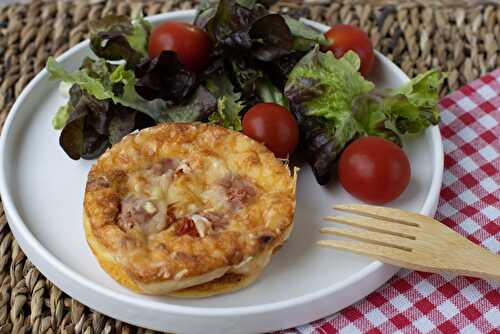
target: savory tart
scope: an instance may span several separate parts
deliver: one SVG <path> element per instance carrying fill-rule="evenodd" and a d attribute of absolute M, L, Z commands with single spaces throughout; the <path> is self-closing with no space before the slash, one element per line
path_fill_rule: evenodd
<path fill-rule="evenodd" d="M 291 175 L 289 168 L 264 146 L 240 133 L 209 124 L 168 123 L 145 129 L 137 133 L 129 135 L 102 155 L 89 172 L 84 201 L 84 226 L 89 245 L 104 270 L 121 284 L 130 289 L 144 294 L 190 297 L 208 296 L 237 290 L 251 284 L 269 262 L 273 252 L 287 239 L 292 229 L 295 204 L 295 175 Z"/>

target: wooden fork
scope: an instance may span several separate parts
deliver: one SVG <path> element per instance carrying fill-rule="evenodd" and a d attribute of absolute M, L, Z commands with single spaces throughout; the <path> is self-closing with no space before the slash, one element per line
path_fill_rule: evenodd
<path fill-rule="evenodd" d="M 337 210 L 363 216 L 327 216 L 325 220 L 356 227 L 361 229 L 346 229 L 335 227 L 322 228 L 320 233 L 331 234 L 350 238 L 358 241 L 340 240 L 322 240 L 317 242 L 321 245 L 335 248 L 369 256 L 389 264 L 421 271 L 440 273 L 447 272 L 487 279 L 500 280 L 500 257 L 477 245 L 432 218 L 422 215 L 397 209 L 366 205 L 347 204 L 333 206 Z"/>

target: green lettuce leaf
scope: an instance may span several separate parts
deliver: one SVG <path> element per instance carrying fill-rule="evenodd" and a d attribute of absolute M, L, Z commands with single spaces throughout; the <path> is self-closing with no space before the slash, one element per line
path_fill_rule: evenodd
<path fill-rule="evenodd" d="M 47 69 L 52 79 L 61 80 L 72 85 L 70 92 L 70 99 L 67 104 L 59 109 L 55 115 L 52 122 L 56 129 L 62 129 L 60 136 L 60 145 L 72 159 L 93 159 L 103 153 L 106 148 L 119 141 L 122 137 L 136 129 L 140 129 L 162 122 L 183 122 L 206 121 L 209 115 L 217 109 L 217 100 L 205 87 L 199 86 L 192 94 L 187 96 L 180 104 L 172 105 L 161 99 L 145 100 L 135 90 L 136 80 L 134 72 L 126 68 L 125 64 L 117 65 L 110 64 L 102 59 L 94 60 L 88 58 L 84 60 L 80 69 L 71 73 L 67 71 L 52 58 L 48 58 Z"/>
<path fill-rule="evenodd" d="M 255 5 L 258 2 L 255 0 L 236 0 L 236 3 L 248 9 L 252 9 Z"/>
<path fill-rule="evenodd" d="M 216 111 L 218 104 L 217 100 L 214 95 L 209 92 L 208 89 L 203 86 L 199 86 L 193 94 L 187 98 L 180 104 L 169 107 L 169 112 L 165 114 L 166 118 L 161 121 L 170 122 L 184 122 L 203 121 L 207 121 L 208 117 Z"/>
<path fill-rule="evenodd" d="M 436 101 L 439 97 L 439 89 L 446 75 L 436 70 L 430 70 L 418 75 L 407 83 L 396 89 L 391 90 L 391 95 L 404 95 L 414 104 L 424 106 L 435 107 Z"/>
<path fill-rule="evenodd" d="M 236 131 L 242 130 L 240 113 L 244 106 L 242 102 L 237 100 L 232 96 L 221 96 L 217 101 L 217 110 L 209 116 L 209 121 L 219 125 L 226 128 Z"/>
<path fill-rule="evenodd" d="M 259 78 L 256 83 L 256 92 L 261 101 L 267 103 L 275 103 L 280 105 L 289 110 L 289 104 L 287 99 L 277 87 L 267 78 Z"/>
<path fill-rule="evenodd" d="M 79 70 L 69 73 L 50 56 L 47 63 L 47 69 L 50 74 L 51 79 L 58 80 L 78 85 L 87 94 L 99 100 L 111 99 L 115 103 L 131 108 L 144 113 L 153 118 L 156 122 L 160 122 L 167 117 L 164 114 L 168 113 L 168 107 L 165 101 L 158 99 L 148 101 L 138 95 L 135 89 L 136 80 L 133 70 L 127 70 L 123 64 L 113 67 L 102 59 L 91 61 L 92 65 L 85 66 Z M 96 73 L 99 77 L 93 77 Z M 93 72 L 88 69 L 91 67 Z"/>
<path fill-rule="evenodd" d="M 410 133 L 419 133 L 429 126 L 438 124 L 440 120 L 439 111 L 437 107 L 437 103 L 439 99 L 439 90 L 443 81 L 447 75 L 434 69 L 427 72 L 420 74 L 401 87 L 393 90 L 389 90 L 384 93 L 388 96 L 384 102 L 384 110 L 388 117 L 393 122 L 395 127 L 401 134 Z"/>
<path fill-rule="evenodd" d="M 444 77 L 441 73 L 434 71 L 423 73 L 398 89 L 374 90 L 374 84 L 364 79 L 358 71 L 360 64 L 359 57 L 351 51 L 338 60 L 330 53 L 320 53 L 318 45 L 300 60 L 291 72 L 285 86 L 285 96 L 290 100 L 290 106 L 298 121 L 307 158 L 319 183 L 324 184 L 328 182 L 337 159 L 344 147 L 358 137 L 368 135 L 382 137 L 401 145 L 401 135 L 408 133 L 420 133 L 428 127 L 439 123 L 439 115 L 437 107 L 439 87 Z"/>
<path fill-rule="evenodd" d="M 67 72 L 53 57 L 49 57 L 46 66 L 52 80 L 60 80 L 67 83 L 76 84 L 91 95 L 101 100 L 109 98 L 113 95 L 109 88 L 103 85 L 109 85 L 108 81 L 104 83 L 102 81 L 92 76 L 95 73 L 86 68 L 71 73 Z M 98 59 L 92 64 L 95 64 L 95 70 L 102 71 L 109 73 L 110 69 L 108 64 L 102 59 Z"/>
<path fill-rule="evenodd" d="M 186 122 L 200 120 L 206 117 L 211 111 L 215 110 L 215 98 L 208 93 L 206 89 L 202 90 L 197 90 L 191 95 L 186 97 L 182 104 L 178 105 L 172 105 L 161 99 L 146 100 L 138 94 L 135 88 L 137 80 L 133 71 L 126 69 L 125 64 L 115 65 L 111 65 L 101 59 L 84 61 L 85 66 L 75 72 L 69 73 L 50 56 L 47 63 L 47 69 L 50 73 L 51 79 L 58 79 L 69 83 L 78 85 L 85 93 L 99 100 L 104 100 L 109 99 L 114 103 L 130 108 L 145 114 L 153 119 L 157 123 L 181 119 Z M 191 108 L 196 111 L 182 116 L 179 114 L 182 110 L 187 111 Z M 170 114 L 177 114 L 174 116 Z"/>
<path fill-rule="evenodd" d="M 128 16 L 120 16 L 110 15 L 98 20 L 92 21 L 89 25 L 91 31 L 90 40 L 90 45 L 93 52 L 98 56 L 108 60 L 125 60 L 129 66 L 137 64 L 143 59 L 147 57 L 148 43 L 149 35 L 151 31 L 151 25 L 143 18 L 141 13 L 131 20 Z"/>
<path fill-rule="evenodd" d="M 66 123 L 70 113 L 70 109 L 69 105 L 63 105 L 65 106 L 61 106 L 53 117 L 52 120 L 52 125 L 54 129 L 62 129 Z"/>
<path fill-rule="evenodd" d="M 240 114 L 245 105 L 241 100 L 241 93 L 236 93 L 232 84 L 228 78 L 223 74 L 219 74 L 213 76 L 207 80 L 207 88 L 213 95 L 217 97 L 217 110 L 209 116 L 209 121 L 224 127 L 235 131 L 239 131 L 242 129 L 241 122 L 241 118 Z"/>
<path fill-rule="evenodd" d="M 353 116 L 352 109 L 352 103 L 358 96 L 373 90 L 374 86 L 371 82 L 365 80 L 358 72 L 360 64 L 359 58 L 354 52 L 348 52 L 342 58 L 337 59 L 330 53 L 322 53 L 317 46 L 303 57 L 292 70 L 285 86 L 285 96 L 289 99 L 291 108 L 295 115 L 303 138 L 302 142 L 307 159 L 319 184 L 325 184 L 329 182 L 338 157 L 343 149 L 350 141 L 364 133 L 362 127 Z"/>
<path fill-rule="evenodd" d="M 322 45 L 326 46 L 331 44 L 325 37 L 324 34 L 316 30 L 302 22 L 291 17 L 283 14 L 283 17 L 294 39 L 293 45 L 295 50 L 309 50 L 316 44 Z"/>
<path fill-rule="evenodd" d="M 200 28 L 205 29 L 207 24 L 212 18 L 216 12 L 218 0 L 201 0 L 198 5 L 196 11 L 194 22 L 195 25 Z"/>
<path fill-rule="evenodd" d="M 374 89 L 374 84 L 364 79 L 359 73 L 360 60 L 356 53 L 349 51 L 341 59 L 336 59 L 330 52 L 326 53 L 322 53 L 317 45 L 313 50 L 303 57 L 291 72 L 285 87 L 285 93 L 291 101 L 303 101 L 307 116 L 319 116 L 329 119 L 335 119 L 342 118 L 344 113 L 350 114 L 352 102 L 355 97 L 368 92 Z"/>
<path fill-rule="evenodd" d="M 132 27 L 133 25 L 132 32 L 126 37 L 131 47 L 135 50 L 137 50 L 143 54 L 148 55 L 149 37 L 152 30 L 152 26 L 149 22 L 145 20 L 143 15 L 141 11 L 140 11 L 132 15 Z"/>
<path fill-rule="evenodd" d="M 400 137 L 396 130 L 391 125 L 382 107 L 382 102 L 381 97 L 377 96 L 376 93 L 368 93 L 370 94 L 365 94 L 358 97 L 353 101 L 353 116 L 363 130 L 363 134 L 365 135 L 381 137 L 396 143 L 401 146 L 402 142 Z"/>
<path fill-rule="evenodd" d="M 367 134 L 384 137 L 400 144 L 401 141 L 398 135 L 422 133 L 427 127 L 438 124 L 440 120 L 439 111 L 437 107 L 437 103 L 439 98 L 439 89 L 446 75 L 433 69 L 417 76 L 399 88 L 374 91 L 368 94 L 362 95 L 353 102 L 353 108 L 354 116 L 364 128 Z"/>

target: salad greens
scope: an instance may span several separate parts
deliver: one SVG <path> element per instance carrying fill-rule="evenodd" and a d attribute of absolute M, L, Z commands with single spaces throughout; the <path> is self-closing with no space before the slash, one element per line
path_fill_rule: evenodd
<path fill-rule="evenodd" d="M 127 16 L 118 16 L 110 15 L 98 20 L 91 21 L 89 25 L 91 31 L 90 40 L 90 45 L 93 52 L 99 57 L 109 60 L 126 60 L 128 65 L 133 65 L 139 63 L 142 59 L 147 58 L 148 41 L 148 37 L 151 31 L 151 25 L 143 19 L 142 15 L 136 17 L 131 21 Z"/>
<path fill-rule="evenodd" d="M 305 112 L 309 116 L 321 116 L 330 120 L 338 120 L 341 114 L 351 114 L 351 108 L 352 100 L 357 96 L 368 92 L 374 89 L 374 84 L 366 80 L 359 74 L 360 60 L 356 53 L 349 51 L 342 58 L 337 59 L 330 53 L 322 53 L 317 46 L 316 48 L 302 58 L 290 74 L 285 89 L 285 93 L 292 102 L 299 103 L 303 103 L 307 109 Z"/>
<path fill-rule="evenodd" d="M 270 80 L 266 78 L 259 78 L 256 83 L 256 91 L 259 97 L 261 98 L 262 102 L 269 103 L 275 103 L 289 109 L 289 103 L 287 98 L 283 94 L 276 86 L 272 84 Z"/>
<path fill-rule="evenodd" d="M 196 83 L 196 75 L 184 68 L 177 58 L 175 52 L 169 51 L 164 51 L 156 58 L 146 60 L 135 66 L 135 75 L 137 79 L 135 86 L 136 91 L 144 98 L 148 100 L 161 99 L 166 101 L 179 102 L 183 100 L 193 90 Z"/>
<path fill-rule="evenodd" d="M 53 119 L 54 128 L 60 128 L 64 124 L 60 139 L 61 146 L 70 157 L 74 159 L 84 158 L 91 159 L 96 157 L 103 153 L 105 149 L 121 139 L 125 135 L 135 130 L 161 122 L 189 122 L 206 120 L 209 114 L 215 110 L 217 101 L 203 86 L 199 86 L 193 94 L 181 104 L 174 105 L 160 98 L 148 100 L 140 96 L 136 89 L 137 81 L 133 70 L 127 70 L 124 64 L 118 65 L 112 65 L 101 58 L 94 60 L 86 57 L 80 69 L 72 73 L 68 72 L 51 57 L 47 62 L 47 68 L 52 79 L 56 79 L 72 84 L 68 104 L 60 108 Z"/>
<path fill-rule="evenodd" d="M 71 110 L 69 105 L 65 105 L 60 107 L 59 108 L 55 115 L 53 116 L 52 123 L 53 128 L 58 130 L 62 129 L 65 125 L 68 118 Z"/>
<path fill-rule="evenodd" d="M 401 135 L 420 133 L 430 126 L 439 123 L 439 114 L 436 105 L 438 94 L 444 75 L 436 71 L 426 71 L 398 89 L 378 89 L 359 73 L 360 60 L 356 53 L 350 51 L 337 60 L 331 52 L 323 53 L 319 47 L 331 45 L 322 33 L 289 16 L 270 12 L 269 8 L 277 0 L 201 0 L 194 23 L 205 31 L 213 44 L 211 63 L 203 72 L 195 73 L 185 68 L 174 51 L 163 51 L 157 58 L 148 57 L 148 44 L 152 26 L 139 14 L 132 19 L 122 16 L 108 16 L 91 23 L 90 46 L 97 59 L 86 58 L 78 70 L 69 73 L 51 57 L 47 62 L 47 69 L 52 79 L 60 80 L 71 87 L 67 104 L 58 109 L 52 120 L 53 128 L 61 129 L 60 145 L 72 159 L 94 159 L 129 132 L 163 122 L 211 122 L 236 131 L 242 130 L 241 118 L 249 108 L 260 102 L 270 102 L 282 105 L 294 114 L 300 129 L 301 145 L 319 183 L 328 183 L 340 153 L 354 139 L 367 135 L 382 137 L 401 145 Z"/>
<path fill-rule="evenodd" d="M 363 78 L 359 72 L 360 60 L 356 53 L 350 51 L 338 60 L 329 52 L 324 54 L 316 46 L 297 64 L 290 74 L 285 87 L 285 95 L 289 100 L 304 138 L 303 143 L 307 157 L 320 184 L 327 184 L 337 158 L 345 146 L 356 137 L 368 135 L 382 137 L 401 145 L 401 135 L 408 133 L 416 134 L 439 122 L 439 115 L 436 105 L 438 97 L 438 89 L 443 79 L 443 75 L 436 71 L 429 71 L 418 76 L 398 89 L 375 90 L 374 84 Z"/>
<path fill-rule="evenodd" d="M 240 112 L 244 109 L 244 104 L 241 100 L 241 93 L 234 92 L 234 87 L 230 81 L 226 76 L 215 73 L 207 82 L 207 88 L 213 95 L 217 97 L 217 110 L 209 116 L 209 120 L 219 125 L 232 130 L 238 131 L 242 130 Z"/>
<path fill-rule="evenodd" d="M 57 79 L 77 86 L 88 95 L 98 100 L 104 100 L 108 99 L 117 104 L 145 113 L 156 121 L 159 122 L 165 119 L 168 112 L 167 104 L 164 100 L 158 99 L 149 101 L 141 97 L 137 92 L 135 88 L 136 79 L 133 71 L 125 69 L 125 65 L 113 65 L 104 61 L 103 59 L 93 60 L 87 58 L 80 69 L 72 73 L 68 72 L 52 58 L 48 58 L 47 67 L 52 79 Z"/>
<path fill-rule="evenodd" d="M 100 100 L 84 92 L 79 85 L 74 84 L 70 90 L 70 100 L 66 106 L 69 111 L 69 116 L 61 132 L 60 139 L 60 144 L 68 155 L 74 159 L 84 158 L 87 159 L 92 159 L 97 157 L 104 152 L 107 147 L 119 141 L 124 136 L 139 127 L 145 127 L 153 124 L 142 118 L 134 109 L 125 107 L 119 104 L 114 104 L 108 99 L 104 100 Z"/>
<path fill-rule="evenodd" d="M 198 26 L 205 28 L 215 45 L 214 53 L 217 58 L 222 59 L 229 70 L 228 76 L 235 79 L 246 100 L 258 101 L 255 86 L 256 79 L 263 77 L 266 72 L 271 81 L 281 89 L 290 71 L 305 53 L 317 43 L 324 45 L 329 44 L 323 34 L 295 19 L 284 15 L 270 13 L 264 4 L 270 5 L 273 1 L 222 0 L 218 2 L 209 1 L 200 7 L 195 22 Z M 280 69 L 276 71 L 268 71 L 276 67 Z"/>

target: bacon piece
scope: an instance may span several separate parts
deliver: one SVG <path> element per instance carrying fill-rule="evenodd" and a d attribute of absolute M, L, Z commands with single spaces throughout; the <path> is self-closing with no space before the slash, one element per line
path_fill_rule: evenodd
<path fill-rule="evenodd" d="M 120 212 L 118 216 L 117 223 L 120 228 L 125 231 L 132 229 L 135 225 L 139 224 L 143 224 L 149 221 L 157 213 L 148 213 L 142 204 L 141 201 L 134 197 L 129 198 L 125 199 L 121 202 L 121 208 Z"/>
<path fill-rule="evenodd" d="M 257 194 L 252 184 L 248 181 L 238 176 L 230 176 L 223 179 L 219 184 L 224 188 L 227 199 L 233 209 L 237 210 L 239 209 L 252 198 Z"/>
<path fill-rule="evenodd" d="M 204 212 L 200 214 L 202 215 L 210 221 L 211 225 L 213 231 L 216 232 L 223 230 L 228 224 L 228 223 L 224 216 L 214 212 Z"/>
<path fill-rule="evenodd" d="M 160 176 L 165 174 L 169 171 L 174 170 L 177 168 L 178 164 L 177 160 L 176 160 L 168 158 L 161 160 L 153 165 L 151 168 L 152 173 L 156 176 Z"/>
<path fill-rule="evenodd" d="M 185 217 L 181 217 L 183 218 L 178 219 L 175 224 L 175 232 L 177 236 L 188 235 L 192 236 L 193 237 L 199 237 L 198 231 L 196 228 L 194 221 L 192 219 Z"/>
<path fill-rule="evenodd" d="M 166 228 L 170 227 L 173 223 L 174 224 L 177 219 L 175 213 L 170 209 L 170 205 L 168 208 L 167 206 L 167 210 L 165 218 Z"/>

